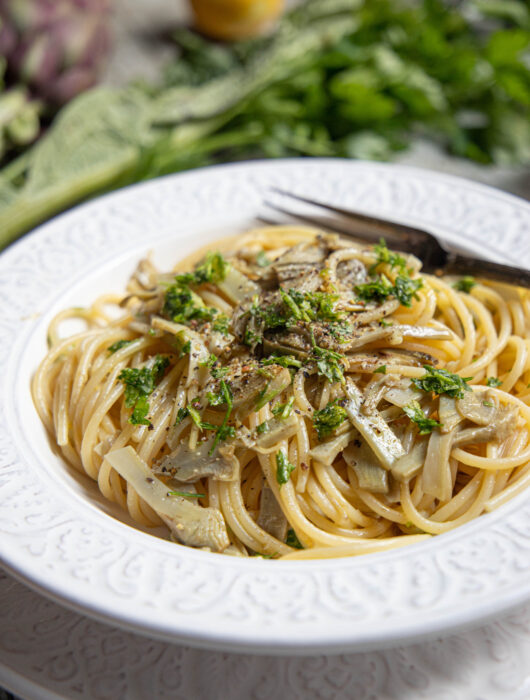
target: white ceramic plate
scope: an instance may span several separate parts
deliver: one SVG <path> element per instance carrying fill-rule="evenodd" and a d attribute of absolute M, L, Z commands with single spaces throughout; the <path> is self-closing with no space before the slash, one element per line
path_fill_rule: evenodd
<path fill-rule="evenodd" d="M 164 639 L 226 650 L 303 653 L 373 648 L 461 627 L 493 615 L 530 598 L 530 493 L 521 495 L 497 511 L 434 540 L 387 553 L 356 558 L 310 562 L 278 562 L 237 559 L 185 549 L 132 527 L 126 520 L 109 517 L 113 507 L 98 497 L 93 484 L 69 472 L 53 451 L 33 407 L 29 391 L 30 377 L 45 350 L 45 329 L 51 315 L 67 305 L 81 305 L 105 290 L 120 290 L 138 260 L 149 248 L 166 265 L 207 240 L 248 226 L 259 212 L 271 184 L 346 207 L 355 207 L 434 230 L 447 239 L 522 265 L 529 265 L 530 206 L 516 198 L 469 182 L 411 168 L 333 160 L 291 160 L 232 165 L 206 169 L 143 184 L 97 200 L 55 219 L 7 251 L 0 259 L 0 376 L 3 410 L 0 416 L 0 529 L 3 566 L 42 592 L 88 615 Z"/>

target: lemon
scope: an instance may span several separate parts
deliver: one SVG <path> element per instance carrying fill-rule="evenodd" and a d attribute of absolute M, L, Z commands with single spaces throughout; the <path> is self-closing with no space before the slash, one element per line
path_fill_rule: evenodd
<path fill-rule="evenodd" d="M 205 34 L 211 37 L 223 40 L 237 40 L 251 37 L 260 33 L 273 23 L 280 14 L 283 8 L 284 0 L 190 0 L 195 14 L 195 22 L 198 29 Z"/>

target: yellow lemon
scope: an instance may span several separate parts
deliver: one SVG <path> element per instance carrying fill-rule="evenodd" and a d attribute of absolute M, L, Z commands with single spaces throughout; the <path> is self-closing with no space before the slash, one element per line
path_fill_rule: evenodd
<path fill-rule="evenodd" d="M 195 22 L 198 29 L 205 34 L 217 39 L 226 40 L 237 40 L 254 36 L 265 30 L 280 14 L 283 8 L 284 0 L 190 0 L 195 14 Z"/>

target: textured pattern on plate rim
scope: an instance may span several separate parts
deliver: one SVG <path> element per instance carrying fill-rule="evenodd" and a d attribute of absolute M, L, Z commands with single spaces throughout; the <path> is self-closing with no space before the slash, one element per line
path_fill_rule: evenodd
<path fill-rule="evenodd" d="M 197 171 L 130 188 L 81 207 L 54 220 L 6 252 L 0 260 L 0 301 L 3 311 L 0 333 L 1 390 L 7 401 L 0 417 L 0 527 L 5 565 L 45 591 L 82 610 L 162 637 L 233 649 L 289 648 L 300 651 L 321 648 L 333 651 L 378 645 L 463 624 L 513 605 L 527 597 L 530 562 L 530 498 L 523 495 L 495 513 L 427 544 L 380 555 L 336 562 L 293 563 L 247 562 L 185 550 L 135 531 L 80 503 L 73 504 L 56 493 L 39 468 L 39 456 L 29 460 L 30 440 L 23 433 L 17 404 L 20 386 L 16 360 L 32 332 L 27 310 L 44 310 L 56 296 L 58 278 L 62 288 L 130 247 L 145 244 L 145 231 L 153 232 L 148 245 L 156 245 L 171 224 L 181 227 L 201 219 L 213 221 L 236 213 L 243 218 L 258 213 L 264 190 L 271 184 L 346 206 L 355 206 L 431 227 L 452 239 L 463 238 L 494 250 L 502 245 L 515 260 L 528 262 L 529 205 L 511 196 L 462 180 L 408 168 L 341 161 L 310 160 L 243 164 Z"/>
<path fill-rule="evenodd" d="M 528 700 L 530 689 L 530 606 L 526 606 L 496 622 L 465 634 L 454 634 L 424 643 L 377 652 L 295 658 L 287 656 L 277 657 L 202 651 L 155 641 L 96 622 L 65 609 L 0 573 L 0 680 L 27 700 L 139 700 L 189 698 L 196 700 L 264 700 L 273 697 L 292 700 L 468 700 L 472 698 L 488 700 Z"/>

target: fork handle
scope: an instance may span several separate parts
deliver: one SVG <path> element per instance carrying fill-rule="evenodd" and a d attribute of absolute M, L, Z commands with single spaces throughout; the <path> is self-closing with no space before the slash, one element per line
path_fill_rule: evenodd
<path fill-rule="evenodd" d="M 453 253 L 449 253 L 445 264 L 439 274 L 453 274 L 474 276 L 498 281 L 526 288 L 530 287 L 530 271 L 525 269 L 473 258 Z"/>

